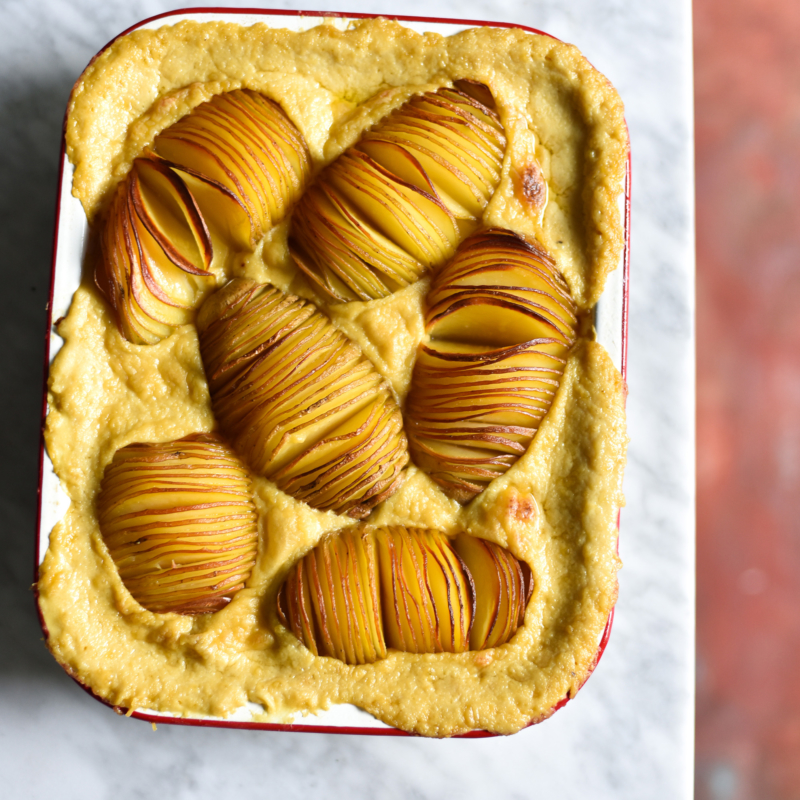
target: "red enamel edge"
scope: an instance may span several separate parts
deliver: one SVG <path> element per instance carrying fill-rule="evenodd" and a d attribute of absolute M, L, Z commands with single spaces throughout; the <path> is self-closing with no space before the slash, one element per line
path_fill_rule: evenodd
<path fill-rule="evenodd" d="M 623 268 L 622 346 L 621 359 L 621 373 L 623 380 L 627 382 L 628 335 L 629 329 L 629 299 L 630 277 L 630 244 L 632 165 L 630 147 L 630 139 L 628 135 L 628 149 L 624 187 L 624 235 Z"/>
<path fill-rule="evenodd" d="M 515 28 L 556 39 L 550 34 L 532 27 L 506 22 L 491 22 L 484 20 L 459 19 L 416 16 L 349 12 L 290 10 L 251 8 L 197 7 L 188 7 L 158 14 L 143 20 L 131 26 L 119 34 L 100 50 L 93 60 L 119 38 L 145 25 L 160 19 L 187 14 L 227 14 L 271 16 L 285 16 L 323 18 L 366 19 L 383 18 L 392 20 L 460 25 L 480 27 Z"/>
<path fill-rule="evenodd" d="M 63 184 L 64 164 L 66 156 L 65 138 L 68 109 L 66 109 L 62 125 L 61 146 L 59 160 L 54 220 L 54 229 L 51 256 L 51 269 L 49 290 L 46 311 L 45 346 L 44 350 L 42 403 L 39 444 L 37 499 L 36 521 L 35 525 L 36 539 L 34 558 L 33 590 L 39 622 L 46 641 L 50 637 L 39 603 L 38 583 L 41 558 L 40 545 L 40 535 L 42 511 L 42 497 L 45 451 L 44 431 L 48 407 L 47 393 L 50 362 L 50 347 L 52 327 L 52 314 L 56 273 L 55 269 L 58 246 L 61 215 L 61 199 Z"/>
<path fill-rule="evenodd" d="M 126 29 L 107 43 L 90 61 L 87 68 L 119 38 L 153 21 L 186 14 L 221 14 L 361 19 L 386 18 L 395 20 L 439 24 L 467 25 L 477 27 L 515 28 L 556 39 L 551 34 L 531 27 L 511 23 L 401 15 L 246 8 L 190 7 L 151 16 Z M 394 728 L 377 728 L 304 724 L 283 724 L 196 718 L 167 717 L 140 711 L 132 711 L 113 705 L 93 692 L 62 664 L 66 673 L 88 694 L 117 713 L 155 724 L 311 733 L 325 733 L 380 736 L 417 736 Z M 34 593 L 40 625 L 46 641 L 50 636 L 40 607 L 38 594 L 39 566 L 41 560 L 40 537 L 45 446 L 44 429 L 47 413 L 47 382 L 50 364 L 49 356 L 52 331 L 52 310 L 54 295 L 56 259 L 58 247 L 66 144 L 65 140 L 68 105 L 62 128 L 51 265 L 50 286 L 47 309 L 44 362 L 42 410 L 40 435 L 39 476 L 37 491 L 36 537 L 34 572 Z M 621 372 L 623 380 L 627 380 L 631 207 L 631 157 L 629 145 L 624 186 L 624 221 L 622 339 Z M 614 608 L 612 608 L 603 631 L 594 660 L 579 688 L 583 686 L 596 668 L 608 644 L 614 619 Z M 531 721 L 527 727 L 540 723 L 565 706 L 574 694 L 565 697 L 544 715 Z M 487 731 L 475 730 L 448 738 L 491 738 L 497 735 Z M 619 531 L 619 511 L 617 526 Z"/>

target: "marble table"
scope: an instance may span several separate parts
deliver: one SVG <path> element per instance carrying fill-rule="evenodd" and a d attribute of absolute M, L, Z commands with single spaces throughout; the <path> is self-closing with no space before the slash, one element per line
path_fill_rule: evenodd
<path fill-rule="evenodd" d="M 591 62 L 613 81 L 625 101 L 633 148 L 633 217 L 628 411 L 631 442 L 625 485 L 628 505 L 622 513 L 620 595 L 611 642 L 597 670 L 576 700 L 545 723 L 508 738 L 460 741 L 235 731 L 149 725 L 117 716 L 82 692 L 59 668 L 42 644 L 31 594 L 43 340 L 61 119 L 71 85 L 92 55 L 109 39 L 138 20 L 175 7 L 159 0 L 44 0 L 0 2 L 0 234 L 4 291 L 0 302 L 3 445 L 0 615 L 0 769 L 4 797 L 115 798 L 123 800 L 168 792 L 174 798 L 250 796 L 444 797 L 663 798 L 686 798 L 692 795 L 694 704 L 694 252 L 691 35 L 690 3 L 652 0 L 440 0 L 436 4 L 409 0 L 399 7 L 387 1 L 271 3 L 270 7 L 365 11 L 508 21 L 539 28 L 580 46 Z"/>

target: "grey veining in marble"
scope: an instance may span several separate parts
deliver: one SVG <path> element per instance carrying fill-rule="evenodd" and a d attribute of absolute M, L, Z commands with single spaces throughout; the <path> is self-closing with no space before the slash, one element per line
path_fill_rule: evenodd
<path fill-rule="evenodd" d="M 188 729 L 161 725 L 155 733 L 144 723 L 118 717 L 83 693 L 59 668 L 43 646 L 29 589 L 32 577 L 43 338 L 61 121 L 70 87 L 92 55 L 109 39 L 140 19 L 171 8 L 161 1 L 0 0 L 0 266 L 3 278 L 0 313 L 2 436 L 0 612 L 0 793 L 3 797 L 116 798 L 123 800 L 168 793 L 171 798 L 275 796 L 293 797 L 408 798 L 416 797 L 591 798 L 670 800 L 691 796 L 694 664 L 694 283 L 690 5 L 686 0 L 666 3 L 661 0 L 408 0 L 400 7 L 388 1 L 272 3 L 272 7 L 370 11 L 509 21 L 540 28 L 579 45 L 594 65 L 609 76 L 625 100 L 633 148 L 633 219 L 628 411 L 631 446 L 625 486 L 629 505 L 622 513 L 620 596 L 611 642 L 601 664 L 578 698 L 546 723 L 506 739 L 441 742 L 405 739 Z"/>

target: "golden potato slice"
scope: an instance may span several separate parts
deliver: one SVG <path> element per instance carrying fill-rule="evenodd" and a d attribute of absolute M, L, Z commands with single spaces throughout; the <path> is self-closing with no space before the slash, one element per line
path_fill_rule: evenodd
<path fill-rule="evenodd" d="M 118 450 L 105 472 L 98 500 L 99 528 L 124 585 L 142 606 L 157 613 L 195 614 L 215 611 L 225 606 L 245 583 L 255 563 L 258 537 L 257 518 L 249 476 L 238 458 L 215 434 L 197 434 L 163 444 L 135 443 Z"/>
<path fill-rule="evenodd" d="M 198 319 L 200 345 L 214 410 L 223 431 L 231 438 L 236 449 L 255 470 L 276 483 L 279 488 L 314 507 L 361 518 L 399 486 L 408 457 L 400 412 L 387 383 L 351 341 L 307 302 L 266 285 L 240 279 L 232 281 L 203 307 Z"/>
<path fill-rule="evenodd" d="M 475 97 L 453 87 L 416 96 L 365 132 L 362 139 L 321 172 L 312 190 L 304 195 L 294 212 L 289 243 L 296 265 L 328 299 L 337 302 L 382 298 L 420 278 L 426 272 L 437 269 L 452 256 L 455 247 L 478 219 L 500 181 L 506 140 L 497 112 L 476 98 L 491 99 L 491 93 L 470 87 Z"/>

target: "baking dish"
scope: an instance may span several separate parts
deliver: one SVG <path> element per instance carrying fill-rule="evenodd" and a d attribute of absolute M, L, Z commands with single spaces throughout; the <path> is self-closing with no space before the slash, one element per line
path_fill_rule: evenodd
<path fill-rule="evenodd" d="M 71 195 L 72 167 L 64 157 L 64 143 L 62 148 L 47 340 L 48 362 L 52 361 L 60 346 L 59 338 L 50 336 L 52 322 L 66 313 L 73 293 L 81 278 L 81 268 L 84 260 L 88 228 L 80 202 Z M 270 729 L 403 735 L 352 706 L 337 706 L 329 711 L 319 714 L 311 725 L 306 718 L 290 725 L 257 722 L 252 719 L 251 709 L 244 707 L 230 718 L 184 718 L 145 709 L 125 709 L 132 715 L 145 720 L 188 724 Z M 625 245 L 621 268 L 612 273 L 602 298 L 595 310 L 595 323 L 598 338 L 624 376 L 626 356 L 630 170 L 628 166 L 624 196 Z M 328 13 L 231 10 L 219 11 L 205 9 L 174 12 L 149 19 L 130 29 L 159 27 L 166 23 L 175 23 L 184 19 L 233 21 L 243 25 L 266 21 L 275 27 L 304 30 L 318 24 L 318 17 L 332 18 L 337 27 L 345 28 L 351 19 L 370 17 L 375 15 L 336 15 Z M 40 458 L 40 491 L 37 551 L 37 567 L 46 552 L 50 531 L 66 510 L 67 502 L 42 444 Z M 479 22 L 398 17 L 398 22 L 418 32 L 433 32 L 448 36 L 469 27 L 488 24 Z M 610 617 L 599 644 L 595 664 L 601 655 L 609 636 L 611 625 Z M 478 730 L 465 736 L 489 735 Z M 556 710 L 566 703 L 566 698 L 552 709 Z M 47 411 L 45 394 L 43 414 Z M 519 27 L 504 24 L 497 27 Z"/>

